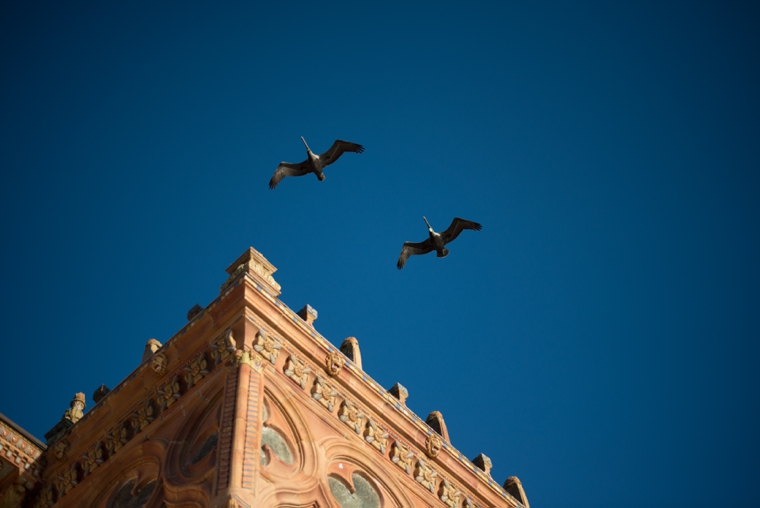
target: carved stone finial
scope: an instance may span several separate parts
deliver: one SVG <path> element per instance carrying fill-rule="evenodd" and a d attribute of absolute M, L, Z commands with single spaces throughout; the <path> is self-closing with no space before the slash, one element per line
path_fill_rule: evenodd
<path fill-rule="evenodd" d="M 101 384 L 101 385 L 93 394 L 93 399 L 96 404 L 100 402 L 110 391 L 110 389 L 103 384 Z"/>
<path fill-rule="evenodd" d="M 442 414 L 438 411 L 433 411 L 427 416 L 426 423 L 436 432 L 444 439 L 448 442 L 450 441 L 447 429 Z"/>
<path fill-rule="evenodd" d="M 317 320 L 318 316 L 318 312 L 312 307 L 307 303 L 297 314 L 309 325 L 313 326 L 313 322 Z"/>
<path fill-rule="evenodd" d="M 362 362 L 361 355 L 359 347 L 359 341 L 354 337 L 347 337 L 343 342 L 340 348 L 341 352 L 358 367 L 362 370 Z"/>
<path fill-rule="evenodd" d="M 505 481 L 504 485 L 504 489 L 511 495 L 521 503 L 522 503 L 525 508 L 530 508 L 529 503 L 521 482 L 517 476 L 511 476 Z"/>
<path fill-rule="evenodd" d="M 408 398 L 409 394 L 407 389 L 402 385 L 400 383 L 396 383 L 395 385 L 388 390 L 390 394 L 397 398 L 403 405 Z"/>
<path fill-rule="evenodd" d="M 275 298 L 279 296 L 281 292 L 281 287 L 274 279 L 272 275 L 277 269 L 260 253 L 251 247 L 226 269 L 229 277 L 221 287 L 220 291 L 224 291 L 228 287 L 234 283 L 242 274 L 248 274 L 262 289 Z"/>
<path fill-rule="evenodd" d="M 86 407 L 85 402 L 85 395 L 82 393 L 76 393 L 73 399 L 70 404 L 70 409 L 66 410 L 63 416 L 63 418 L 68 420 L 74 423 L 78 422 L 83 416 L 83 411 Z"/>
<path fill-rule="evenodd" d="M 143 362 L 153 355 L 156 351 L 162 347 L 162 345 L 159 341 L 154 338 L 150 338 L 146 343 L 144 353 L 142 358 L 142 362 Z"/>
<path fill-rule="evenodd" d="M 200 305 L 200 304 L 196 304 L 188 311 L 187 315 L 187 319 L 188 321 L 192 321 L 195 317 L 201 313 L 203 309 Z"/>
<path fill-rule="evenodd" d="M 490 471 L 492 467 L 492 463 L 490 459 L 485 455 L 481 453 L 476 457 L 472 460 L 473 464 L 490 476 Z"/>

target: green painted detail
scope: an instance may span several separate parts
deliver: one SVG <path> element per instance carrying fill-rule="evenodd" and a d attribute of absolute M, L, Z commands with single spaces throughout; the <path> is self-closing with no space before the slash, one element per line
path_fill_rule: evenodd
<path fill-rule="evenodd" d="M 268 445 L 274 455 L 287 464 L 292 464 L 293 461 L 291 453 L 287 445 L 281 435 L 276 431 L 268 427 L 263 427 L 262 436 L 262 445 Z"/>
<path fill-rule="evenodd" d="M 341 508 L 380 508 L 380 501 L 375 489 L 371 486 L 369 482 L 356 473 L 352 477 L 353 484 L 356 491 L 352 494 L 348 488 L 337 478 L 328 477 L 328 481 L 331 492 Z"/>

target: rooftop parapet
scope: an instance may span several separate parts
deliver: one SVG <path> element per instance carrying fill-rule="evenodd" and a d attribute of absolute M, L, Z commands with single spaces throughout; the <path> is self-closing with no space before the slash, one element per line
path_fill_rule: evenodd
<path fill-rule="evenodd" d="M 226 269 L 229 276 L 227 280 L 221 287 L 220 291 L 222 292 L 238 278 L 241 274 L 246 273 L 250 275 L 271 297 L 276 298 L 281 294 L 281 286 L 277 283 L 273 277 L 273 273 L 277 270 L 263 255 L 250 246 L 241 256 Z"/>

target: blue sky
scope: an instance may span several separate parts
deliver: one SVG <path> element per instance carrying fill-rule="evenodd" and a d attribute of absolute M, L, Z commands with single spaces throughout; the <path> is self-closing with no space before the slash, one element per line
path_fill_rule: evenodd
<path fill-rule="evenodd" d="M 406 385 L 415 413 L 443 412 L 454 446 L 471 459 L 482 452 L 492 459 L 497 482 L 516 474 L 536 507 L 751 506 L 760 504 L 758 489 L 760 257 L 760 9 L 752 2 L 693 2 L 632 5 L 556 2 L 273 4 L 165 2 L 94 6 L 6 2 L 0 8 L 0 211 L 4 220 L 0 264 L 4 347 L 0 411 L 40 438 L 58 421 L 76 391 L 90 395 L 102 382 L 113 388 L 138 365 L 147 338 L 165 341 L 183 326 L 188 308 L 214 300 L 230 263 L 252 245 L 277 266 L 283 301 L 296 311 L 308 302 L 319 311 L 318 330 L 336 346 L 348 335 L 360 339 L 365 370 L 383 386 Z M 317 153 L 339 138 L 362 143 L 366 153 L 344 155 L 320 183 L 312 176 L 284 180 L 274 192 L 266 186 L 279 161 L 303 161 L 302 135 Z M 413 257 L 401 273 L 394 267 L 403 242 L 425 239 L 424 215 L 440 231 L 456 216 L 481 222 L 483 231 L 462 233 L 447 258 Z"/>

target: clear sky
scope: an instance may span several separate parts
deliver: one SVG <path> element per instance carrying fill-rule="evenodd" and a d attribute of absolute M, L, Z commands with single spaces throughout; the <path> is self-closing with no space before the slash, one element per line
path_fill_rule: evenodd
<path fill-rule="evenodd" d="M 336 346 L 350 335 L 360 340 L 366 372 L 386 388 L 400 381 L 410 391 L 409 407 L 423 418 L 432 410 L 442 411 L 454 446 L 471 459 L 482 452 L 492 459 L 497 482 L 517 474 L 535 508 L 760 506 L 760 452 L 760 9 L 756 2 L 603 2 L 357 2 L 338 4 L 271 2 L 200 2 L 68 2 L 3 2 L 0 11 L 0 165 L 2 347 L 0 411 L 40 438 L 59 420 L 76 391 L 90 396 L 102 382 L 113 388 L 137 366 L 148 338 L 165 341 L 184 325 L 188 308 L 213 301 L 226 277 L 224 269 L 251 245 L 278 267 L 283 301 L 296 311 L 308 302 L 319 311 L 318 330 Z M 274 192 L 266 186 L 279 161 L 299 162 L 306 157 L 300 135 L 319 153 L 337 138 L 362 143 L 366 153 L 343 155 L 321 183 L 312 175 L 284 180 Z M 402 272 L 394 267 L 403 243 L 426 238 L 423 214 L 440 231 L 456 216 L 483 223 L 482 232 L 463 232 L 446 258 L 412 256 Z"/>

